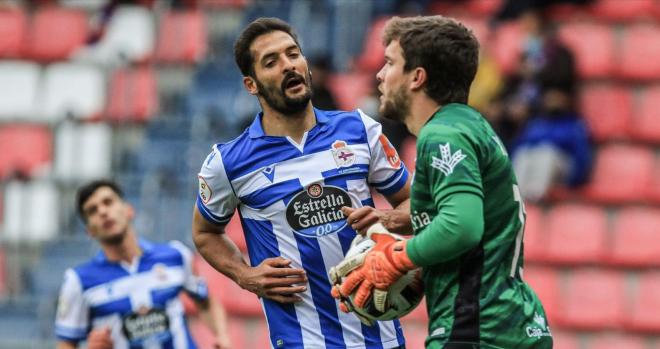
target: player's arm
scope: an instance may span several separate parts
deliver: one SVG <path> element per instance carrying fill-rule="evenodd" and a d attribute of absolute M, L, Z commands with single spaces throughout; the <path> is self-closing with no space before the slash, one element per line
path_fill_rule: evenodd
<path fill-rule="evenodd" d="M 199 310 L 199 316 L 204 322 L 213 332 L 216 338 L 215 347 L 214 349 L 227 349 L 231 348 L 231 344 L 228 327 L 228 322 L 227 315 L 224 308 L 221 303 L 217 301 L 214 297 L 209 297 L 203 300 L 202 299 L 192 298 L 196 304 Z"/>
<path fill-rule="evenodd" d="M 408 235 L 412 233 L 412 226 L 410 216 L 410 179 L 408 178 L 405 184 L 400 190 L 393 194 L 385 196 L 394 209 L 377 209 L 370 206 L 366 206 L 358 208 L 343 207 L 342 211 L 347 218 L 347 221 L 353 229 L 363 235 L 366 234 L 367 229 L 374 224 L 380 222 L 388 230 L 395 233 Z"/>
<path fill-rule="evenodd" d="M 203 217 L 195 204 L 193 216 L 193 226 L 192 230 L 194 244 L 202 256 L 211 266 L 231 279 L 243 288 L 260 296 L 282 303 L 293 303 L 302 300 L 296 294 L 306 291 L 307 276 L 304 270 L 290 267 L 291 261 L 281 257 L 268 258 L 256 267 L 250 267 L 237 246 L 224 233 L 224 226 L 212 224 Z"/>

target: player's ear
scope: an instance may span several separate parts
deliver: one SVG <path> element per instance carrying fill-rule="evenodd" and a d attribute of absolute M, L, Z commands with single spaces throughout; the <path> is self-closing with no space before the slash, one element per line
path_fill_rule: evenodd
<path fill-rule="evenodd" d="M 243 78 L 243 82 L 244 86 L 248 92 L 252 95 L 257 95 L 258 93 L 258 88 L 256 82 L 256 81 L 253 77 L 249 76 L 244 76 Z"/>
<path fill-rule="evenodd" d="M 425 69 L 421 67 L 416 67 L 412 72 L 412 80 L 411 82 L 410 87 L 414 92 L 423 88 L 428 78 L 428 77 L 427 73 Z"/>

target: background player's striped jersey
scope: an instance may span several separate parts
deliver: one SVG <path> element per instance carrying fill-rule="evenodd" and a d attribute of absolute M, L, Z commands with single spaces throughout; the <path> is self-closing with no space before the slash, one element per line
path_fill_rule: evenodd
<path fill-rule="evenodd" d="M 259 114 L 249 129 L 230 143 L 215 146 L 203 165 L 199 175 L 200 187 L 196 206 L 208 221 L 224 225 L 238 208 L 246 240 L 251 265 L 257 265 L 267 258 L 279 256 L 292 260 L 293 267 L 305 268 L 309 281 L 308 290 L 301 294 L 303 301 L 294 305 L 282 304 L 265 299 L 262 302 L 269 327 L 272 345 L 276 348 L 391 348 L 404 344 L 399 322 L 382 322 L 372 327 L 366 327 L 352 314 L 346 314 L 338 310 L 337 303 L 331 296 L 328 270 L 341 261 L 356 233 L 347 223 L 340 210 L 342 206 L 360 207 L 373 204 L 369 186 L 373 187 L 385 195 L 396 193 L 405 185 L 408 175 L 396 152 L 382 134 L 380 125 L 360 111 L 348 112 L 328 112 L 315 109 L 317 124 L 305 134 L 300 144 L 287 137 L 265 136 Z"/>
<path fill-rule="evenodd" d="M 74 342 L 84 340 L 92 329 L 110 327 L 114 349 L 135 348 L 176 349 L 196 349 L 189 332 L 184 317 L 184 310 L 178 294 L 184 290 L 197 299 L 206 299 L 208 295 L 206 282 L 192 275 L 191 265 L 192 255 L 189 249 L 179 242 L 171 242 L 167 244 L 153 244 L 145 240 L 140 240 L 140 246 L 143 253 L 131 266 L 126 263 L 109 261 L 102 252 L 88 262 L 66 271 L 63 285 L 61 291 L 56 321 L 56 334 L 59 339 Z"/>

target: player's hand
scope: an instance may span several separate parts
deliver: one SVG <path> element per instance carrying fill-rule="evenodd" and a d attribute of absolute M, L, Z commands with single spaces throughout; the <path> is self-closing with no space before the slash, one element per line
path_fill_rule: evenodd
<path fill-rule="evenodd" d="M 377 243 L 364 257 L 364 263 L 347 275 L 342 284 L 332 289 L 332 296 L 340 299 L 349 295 L 357 288 L 353 301 L 356 307 L 364 307 L 374 288 L 375 288 L 373 299 L 377 309 L 383 310 L 387 289 L 407 272 L 417 268 L 407 255 L 406 248 L 407 240 L 400 240 L 388 232 L 381 224 L 377 224 L 368 229 L 368 236 Z M 345 307 L 341 307 L 343 311 Z"/>
<path fill-rule="evenodd" d="M 222 338 L 216 338 L 216 339 L 213 344 L 213 349 L 232 349 L 231 342 L 228 337 L 224 337 Z"/>
<path fill-rule="evenodd" d="M 282 303 L 293 303 L 302 301 L 301 297 L 295 294 L 307 291 L 307 277 L 304 269 L 294 268 L 290 267 L 291 261 L 281 257 L 265 259 L 262 263 L 255 267 L 250 268 L 239 277 L 238 282 L 241 287 L 262 297 L 267 298 Z"/>
<path fill-rule="evenodd" d="M 91 331 L 87 338 L 88 344 L 87 349 L 113 349 L 113 342 L 111 338 L 111 332 L 109 327 L 103 327 L 105 328 L 95 329 Z"/>
<path fill-rule="evenodd" d="M 354 208 L 346 206 L 341 208 L 342 212 L 346 217 L 348 224 L 357 232 L 362 235 L 366 235 L 367 229 L 373 225 L 373 224 L 378 223 L 383 215 L 383 211 L 381 211 L 370 206 L 365 206 L 358 208 Z"/>

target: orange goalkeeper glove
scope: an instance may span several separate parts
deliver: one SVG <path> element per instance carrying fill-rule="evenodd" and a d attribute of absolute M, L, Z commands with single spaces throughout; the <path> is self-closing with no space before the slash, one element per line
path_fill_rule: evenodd
<path fill-rule="evenodd" d="M 401 240 L 387 231 L 381 224 L 375 224 L 368 230 L 367 236 L 377 243 L 366 255 L 362 265 L 349 273 L 339 287 L 333 287 L 332 292 L 333 297 L 340 299 L 351 294 L 356 287 L 358 288 L 353 301 L 356 307 L 363 308 L 374 287 L 374 302 L 377 309 L 381 310 L 384 306 L 388 288 L 407 272 L 417 268 L 407 255 L 406 248 L 407 240 Z"/>

